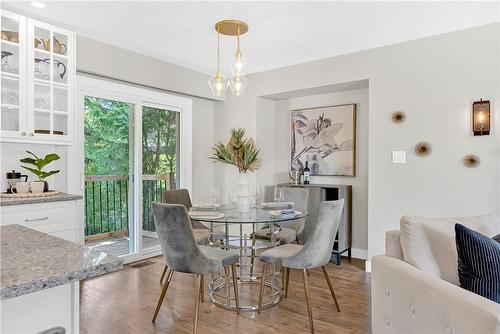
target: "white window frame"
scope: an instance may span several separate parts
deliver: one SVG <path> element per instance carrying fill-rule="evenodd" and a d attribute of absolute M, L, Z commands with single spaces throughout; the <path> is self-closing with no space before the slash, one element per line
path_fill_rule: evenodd
<path fill-rule="evenodd" d="M 137 126 L 142 124 L 142 105 L 153 105 L 180 113 L 180 182 L 179 187 L 187 189 L 191 192 L 192 188 L 192 99 L 159 91 L 80 74 L 76 76 L 75 123 L 75 145 L 68 150 L 68 161 L 74 161 L 68 172 L 68 192 L 84 195 L 84 96 L 92 96 L 134 104 L 134 169 L 132 173 L 134 177 L 134 195 L 135 201 L 132 208 L 133 219 L 134 225 L 140 225 L 142 214 L 142 183 L 138 181 L 142 175 L 142 126 Z M 137 253 L 127 255 L 123 257 L 125 263 L 136 261 L 145 258 L 162 254 L 159 246 L 146 250 L 142 250 L 142 238 L 136 238 L 136 245 Z M 84 244 L 84 229 L 83 212 L 84 208 L 82 204 L 79 222 L 77 238 L 80 243 Z"/>

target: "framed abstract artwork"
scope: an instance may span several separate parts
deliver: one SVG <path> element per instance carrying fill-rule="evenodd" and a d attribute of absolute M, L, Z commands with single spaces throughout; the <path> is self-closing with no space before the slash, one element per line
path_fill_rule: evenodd
<path fill-rule="evenodd" d="M 302 170 L 305 166 L 307 160 L 311 175 L 344 176 L 355 176 L 356 172 L 356 104 L 341 105 L 295 110 L 291 110 L 291 170 Z"/>

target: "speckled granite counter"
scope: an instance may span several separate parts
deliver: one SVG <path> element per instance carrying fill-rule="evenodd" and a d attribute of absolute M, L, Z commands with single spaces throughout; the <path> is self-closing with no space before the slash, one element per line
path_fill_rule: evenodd
<path fill-rule="evenodd" d="M 0 271 L 0 295 L 2 300 L 19 296 L 84 279 L 101 275 L 122 269 L 122 259 L 104 253 L 91 250 L 87 248 L 65 240 L 18 225 L 8 225 L 0 227 L 1 250 Z"/>
<path fill-rule="evenodd" d="M 82 196 L 78 195 L 74 195 L 65 193 L 61 193 L 53 196 L 40 197 L 22 198 L 0 198 L 0 206 L 23 205 L 28 204 L 45 203 L 50 202 L 69 201 L 82 199 Z"/>

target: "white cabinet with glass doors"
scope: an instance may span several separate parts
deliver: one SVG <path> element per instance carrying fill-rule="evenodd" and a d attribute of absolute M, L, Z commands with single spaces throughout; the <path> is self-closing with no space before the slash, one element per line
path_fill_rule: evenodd
<path fill-rule="evenodd" d="M 74 122 L 74 100 L 75 58 L 74 50 L 75 36 L 73 32 L 2 10 L 1 33 L 1 46 L 2 62 L 0 71 L 2 84 L 1 89 L 1 101 L 0 137 L 1 141 L 26 141 L 38 143 L 51 143 L 64 144 L 73 142 Z"/>

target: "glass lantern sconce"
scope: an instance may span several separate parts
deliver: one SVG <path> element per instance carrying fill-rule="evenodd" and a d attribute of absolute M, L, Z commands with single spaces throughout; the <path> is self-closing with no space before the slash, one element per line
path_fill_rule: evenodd
<path fill-rule="evenodd" d="M 490 135 L 490 101 L 481 99 L 480 101 L 475 101 L 473 104 L 472 119 L 473 135 L 475 136 Z"/>

